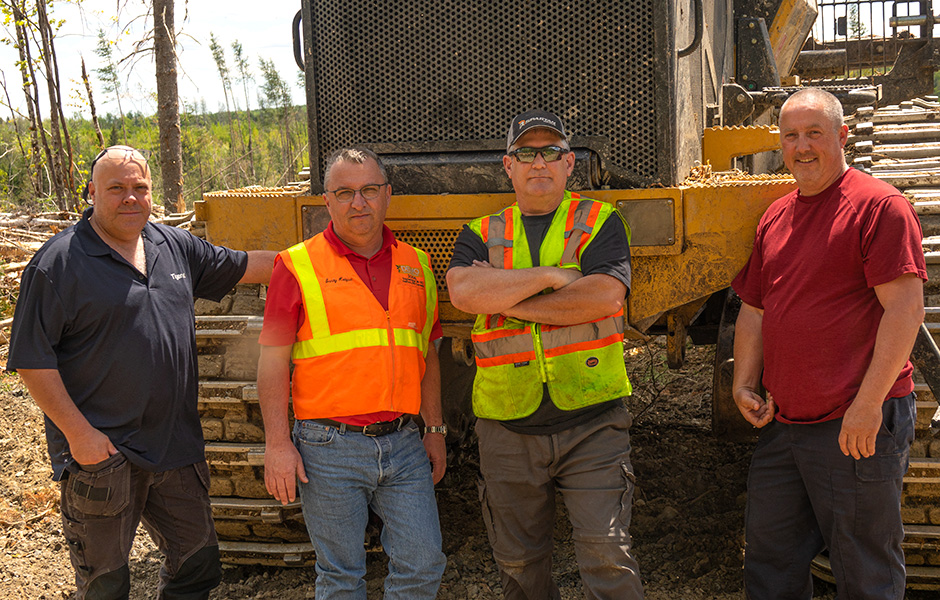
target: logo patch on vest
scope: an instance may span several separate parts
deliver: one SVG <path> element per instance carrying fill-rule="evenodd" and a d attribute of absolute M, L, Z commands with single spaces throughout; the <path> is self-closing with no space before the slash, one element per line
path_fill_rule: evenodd
<path fill-rule="evenodd" d="M 514 367 L 516 368 L 528 366 L 530 363 L 530 361 L 525 361 L 521 362 L 518 362 L 514 363 Z"/>
<path fill-rule="evenodd" d="M 421 272 L 419 269 L 406 265 L 397 264 L 395 267 L 401 278 L 402 283 L 423 287 L 423 280 L 421 277 Z"/>
<path fill-rule="evenodd" d="M 595 357 L 589 357 L 585 362 L 585 363 L 587 367 L 592 368 L 598 365 L 599 363 L 599 359 Z"/>

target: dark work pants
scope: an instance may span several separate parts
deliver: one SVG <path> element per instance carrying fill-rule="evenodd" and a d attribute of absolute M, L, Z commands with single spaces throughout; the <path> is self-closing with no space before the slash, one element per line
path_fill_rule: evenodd
<path fill-rule="evenodd" d="M 217 538 L 214 528 L 208 494 L 209 476 L 208 465 L 204 462 L 159 473 L 146 472 L 130 463 L 119 453 L 98 464 L 82 467 L 72 462 L 61 484 L 61 505 L 64 531 L 75 573 L 78 600 L 122 600 L 128 598 L 130 589 L 128 558 L 138 524 L 142 522 L 165 557 L 160 572 L 159 595 L 160 600 L 205 600 L 221 579 Z"/>
<path fill-rule="evenodd" d="M 630 414 L 621 406 L 606 411 L 591 421 L 552 435 L 525 435 L 512 432 L 495 421 L 479 419 L 476 426 L 481 458 L 480 498 L 489 538 L 501 577 L 504 596 L 507 600 L 545 600 L 561 598 L 552 576 L 552 554 L 556 489 L 561 492 L 573 530 L 572 536 L 585 596 L 589 600 L 641 600 L 643 595 L 638 565 L 631 551 L 630 525 L 634 487 L 634 477 L 630 457 Z"/>
<path fill-rule="evenodd" d="M 914 394 L 886 401 L 883 406 L 883 423 L 877 437 L 875 456 L 858 460 L 842 454 L 838 442 L 842 419 L 813 424 L 787 424 L 774 421 L 762 430 L 749 471 L 744 569 L 746 594 L 750 600 L 812 598 L 811 560 L 827 547 L 840 598 L 857 599 L 903 599 L 906 572 L 901 544 L 904 534 L 900 511 L 901 481 L 907 469 L 914 428 Z"/>

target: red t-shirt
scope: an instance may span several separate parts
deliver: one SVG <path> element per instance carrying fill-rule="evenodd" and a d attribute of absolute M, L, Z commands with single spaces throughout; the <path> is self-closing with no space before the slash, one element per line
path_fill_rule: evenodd
<path fill-rule="evenodd" d="M 877 329 L 884 311 L 872 288 L 910 273 L 927 280 L 920 225 L 912 205 L 893 186 L 851 168 L 820 195 L 804 197 L 795 191 L 774 202 L 760 220 L 752 255 L 732 284 L 745 303 L 764 310 L 762 324 L 764 362 L 763 383 L 779 408 L 777 419 L 784 422 L 813 423 L 842 417 L 857 393 L 872 358 Z M 911 362 L 906 363 L 887 397 L 904 396 L 913 390 Z"/>
<path fill-rule="evenodd" d="M 275 262 L 266 298 L 263 325 L 258 343 L 265 346 L 281 346 L 292 345 L 296 340 L 296 334 L 305 319 L 300 285 L 278 256 Z M 351 250 L 335 233 L 331 222 L 324 233 L 325 239 L 336 252 L 346 257 L 360 278 L 367 286 L 384 309 L 388 311 L 388 297 L 391 278 L 392 258 L 391 248 L 398 243 L 389 227 L 383 227 L 383 242 L 379 251 L 368 259 Z M 377 422 L 394 420 L 403 413 L 392 411 L 380 411 L 361 415 L 334 415 L 332 419 L 352 425 L 361 426 Z M 434 341 L 442 337 L 442 329 L 435 313 L 430 340 Z"/>

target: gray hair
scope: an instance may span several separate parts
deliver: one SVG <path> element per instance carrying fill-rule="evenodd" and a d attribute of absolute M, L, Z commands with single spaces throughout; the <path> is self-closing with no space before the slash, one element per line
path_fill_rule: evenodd
<path fill-rule="evenodd" d="M 809 87 L 801 90 L 793 94 L 786 100 L 781 108 L 781 114 L 786 107 L 791 102 L 798 104 L 810 102 L 815 103 L 820 107 L 826 119 L 832 123 L 835 130 L 841 129 L 844 124 L 843 111 L 843 107 L 840 101 L 831 93 L 819 88 Z"/>
<path fill-rule="evenodd" d="M 379 156 L 373 151 L 367 148 L 343 148 L 333 152 L 328 159 L 324 174 L 324 189 L 328 189 L 328 184 L 334 166 L 338 163 L 342 162 L 359 164 L 363 164 L 370 159 L 374 161 L 379 169 L 384 183 L 388 182 L 387 172 L 385 167 Z"/>

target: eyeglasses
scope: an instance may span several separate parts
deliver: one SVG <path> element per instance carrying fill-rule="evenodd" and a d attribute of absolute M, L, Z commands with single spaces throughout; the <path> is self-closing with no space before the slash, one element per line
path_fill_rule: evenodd
<path fill-rule="evenodd" d="M 89 181 L 91 180 L 96 163 L 102 158 L 106 156 L 110 158 L 125 158 L 129 155 L 136 153 L 142 157 L 146 161 L 151 157 L 151 150 L 142 149 L 138 149 L 126 146 L 116 146 L 107 148 L 103 150 L 95 157 L 91 163 L 89 171 Z M 82 192 L 82 196 L 84 200 L 88 200 L 89 195 L 88 184 L 87 182 Z"/>
<path fill-rule="evenodd" d="M 381 184 L 370 184 L 358 189 L 342 188 L 325 192 L 333 195 L 339 203 L 349 203 L 353 201 L 357 193 L 361 195 L 363 199 L 368 201 L 378 199 L 382 190 L 388 183 Z"/>
<path fill-rule="evenodd" d="M 533 163 L 538 155 L 541 155 L 545 162 L 554 162 L 560 160 L 560 158 L 571 150 L 557 146 L 547 146 L 539 148 L 527 147 L 518 148 L 508 153 L 509 156 L 514 156 L 520 163 Z"/>

